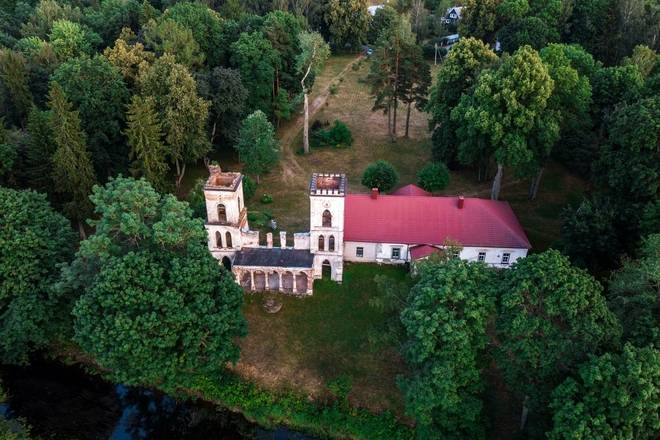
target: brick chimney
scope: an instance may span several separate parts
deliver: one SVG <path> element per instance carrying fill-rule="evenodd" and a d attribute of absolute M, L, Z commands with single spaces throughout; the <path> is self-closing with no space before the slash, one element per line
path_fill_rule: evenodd
<path fill-rule="evenodd" d="M 462 195 L 458 197 L 458 204 L 457 202 L 458 209 L 463 209 L 465 201 L 464 196 L 462 196 Z"/>
<path fill-rule="evenodd" d="M 377 188 L 372 188 L 371 191 L 371 198 L 375 200 L 376 199 L 378 198 L 379 193 L 379 189 Z"/>

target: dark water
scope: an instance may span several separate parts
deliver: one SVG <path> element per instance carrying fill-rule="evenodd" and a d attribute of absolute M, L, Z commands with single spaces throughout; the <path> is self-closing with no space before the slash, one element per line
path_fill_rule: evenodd
<path fill-rule="evenodd" d="M 85 373 L 81 368 L 48 362 L 37 362 L 28 367 L 2 367 L 0 371 L 3 381 L 3 387 L 9 395 L 8 402 L 0 406 L 0 415 L 10 419 L 20 417 L 32 426 L 32 433 L 46 440 L 97 440 L 101 439 L 120 440 L 132 440 L 153 439 L 161 440 L 264 439 L 286 439 L 311 440 L 311 438 L 285 429 L 273 431 L 265 430 L 245 419 L 242 415 L 201 402 L 182 402 L 153 390 L 115 385 Z"/>

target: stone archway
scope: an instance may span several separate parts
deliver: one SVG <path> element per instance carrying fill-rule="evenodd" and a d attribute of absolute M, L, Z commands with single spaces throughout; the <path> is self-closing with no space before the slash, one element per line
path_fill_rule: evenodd
<path fill-rule="evenodd" d="M 307 293 L 308 281 L 308 277 L 306 273 L 302 272 L 301 272 L 296 275 L 296 292 L 300 294 L 304 294 Z"/>
<path fill-rule="evenodd" d="M 226 270 L 231 271 L 232 265 L 231 261 L 228 256 L 224 256 L 221 261 L 222 264 Z"/>
<path fill-rule="evenodd" d="M 268 282 L 269 290 L 274 291 L 279 291 L 280 289 L 280 280 L 279 273 L 277 272 L 272 272 L 268 274 Z"/>
<path fill-rule="evenodd" d="M 253 287 L 255 291 L 262 291 L 266 290 L 266 274 L 262 271 L 255 271 L 253 274 L 254 281 L 254 285 Z"/>
<path fill-rule="evenodd" d="M 322 264 L 322 279 L 331 279 L 332 275 L 332 268 L 331 264 L 328 260 L 324 260 Z"/>
<path fill-rule="evenodd" d="M 294 276 L 292 272 L 288 271 L 282 274 L 282 283 L 281 290 L 284 292 L 288 293 L 292 293 L 293 292 L 293 288 Z"/>
<path fill-rule="evenodd" d="M 240 284 L 243 289 L 247 291 L 252 291 L 251 272 L 247 271 L 241 274 L 240 279 Z"/>

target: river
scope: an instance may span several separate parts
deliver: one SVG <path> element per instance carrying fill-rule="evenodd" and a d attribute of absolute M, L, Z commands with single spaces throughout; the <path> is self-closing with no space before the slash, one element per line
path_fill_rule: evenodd
<path fill-rule="evenodd" d="M 313 440 L 312 438 L 283 428 L 272 431 L 264 429 L 246 420 L 242 415 L 199 401 L 182 402 L 157 391 L 114 384 L 88 374 L 81 368 L 48 361 L 38 361 L 26 367 L 2 366 L 0 370 L 4 389 L 9 396 L 8 401 L 0 405 L 0 417 L 11 418 L 19 417 L 32 427 L 32 433 L 44 440 L 141 440 L 145 439 L 168 440 L 190 440 L 279 439 Z"/>

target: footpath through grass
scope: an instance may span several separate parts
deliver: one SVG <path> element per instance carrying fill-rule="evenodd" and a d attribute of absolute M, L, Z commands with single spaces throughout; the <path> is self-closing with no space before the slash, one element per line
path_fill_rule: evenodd
<path fill-rule="evenodd" d="M 318 400 L 325 400 L 328 396 L 327 383 L 338 378 L 349 378 L 353 385 L 348 397 L 352 405 L 378 411 L 389 409 L 401 415 L 403 411 L 402 397 L 395 383 L 397 375 L 405 373 L 405 366 L 396 348 L 372 342 L 370 336 L 381 329 L 386 319 L 385 314 L 369 305 L 369 300 L 380 293 L 373 279 L 375 275 L 385 275 L 397 281 L 410 281 L 404 267 L 384 266 L 365 264 L 345 264 L 344 281 L 342 285 L 326 280 L 315 281 L 313 297 L 299 298 L 277 294 L 247 294 L 244 313 L 248 321 L 248 336 L 241 341 L 241 358 L 234 370 L 240 375 L 268 388 L 280 390 L 292 389 Z M 270 296 L 283 303 L 282 309 L 276 314 L 268 314 L 261 305 Z"/>

